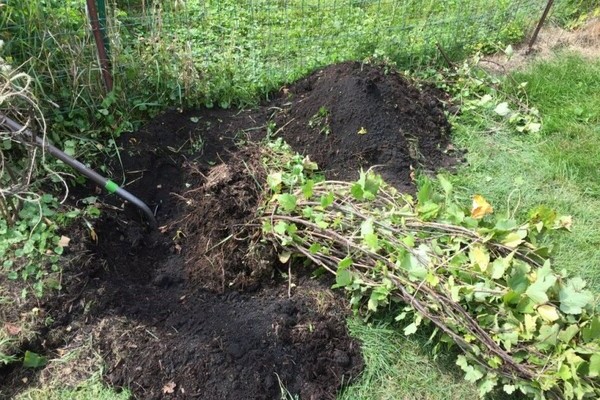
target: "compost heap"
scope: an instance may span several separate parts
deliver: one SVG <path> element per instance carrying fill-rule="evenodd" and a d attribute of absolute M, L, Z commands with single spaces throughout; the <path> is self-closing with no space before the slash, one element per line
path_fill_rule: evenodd
<path fill-rule="evenodd" d="M 30 349 L 50 357 L 91 341 L 107 364 L 104 379 L 113 386 L 130 388 L 137 398 L 266 399 L 280 399 L 282 387 L 304 399 L 334 399 L 341 385 L 358 376 L 363 366 L 359 344 L 346 332 L 347 307 L 340 294 L 329 291 L 330 281 L 312 279 L 310 267 L 281 265 L 273 251 L 260 242 L 260 226 L 253 222 L 262 201 L 265 176 L 258 145 L 238 147 L 240 139 L 260 140 L 267 134 L 283 137 L 294 149 L 316 161 L 330 179 L 356 179 L 359 169 L 375 166 L 390 183 L 403 190 L 413 190 L 411 168 L 434 169 L 452 164 L 453 158 L 447 154 L 449 129 L 437 91 L 419 91 L 398 74 L 358 63 L 345 63 L 328 67 L 280 91 L 270 103 L 250 111 L 200 109 L 165 113 L 137 132 L 122 138 L 122 169 L 115 168 L 115 180 L 125 176 L 128 189 L 147 202 L 156 213 L 161 229 L 148 233 L 144 228 L 138 211 L 114 198 L 104 198 L 114 206 L 103 208 L 102 217 L 94 221 L 92 228 L 66 232 L 71 238 L 70 255 L 72 262 L 65 268 L 61 298 L 42 307 L 55 318 L 42 339 L 30 345 Z M 18 392 L 25 382 L 43 381 L 45 373 L 16 368 L 1 376 L 0 385 Z M 67 374 L 76 376 L 77 365 L 70 365 Z"/>

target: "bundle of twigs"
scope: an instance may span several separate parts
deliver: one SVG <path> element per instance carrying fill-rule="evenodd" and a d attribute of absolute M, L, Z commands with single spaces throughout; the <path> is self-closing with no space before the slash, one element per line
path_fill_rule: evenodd
<path fill-rule="evenodd" d="M 325 181 L 320 183 L 299 179 L 296 188 L 277 189 L 262 218 L 266 238 L 276 244 L 285 262 L 292 255 L 304 257 L 335 275 L 339 287 L 344 287 L 353 294 L 353 305 L 373 311 L 386 305 L 396 296 L 407 306 L 400 317 L 413 317 L 413 323 L 404 328 L 406 334 L 414 333 L 423 320 L 431 322 L 440 336 L 451 339 L 466 354 L 457 363 L 466 373 L 466 379 L 477 382 L 483 396 L 501 383 L 509 394 L 518 389 L 527 395 L 574 398 L 572 385 L 584 386 L 585 395 L 600 395 L 599 380 L 588 375 L 560 374 L 561 368 L 566 365 L 565 350 L 570 349 L 589 362 L 589 354 L 600 348 L 598 338 L 584 341 L 577 333 L 556 348 L 556 336 L 548 342 L 543 334 L 571 326 L 577 319 L 558 309 L 558 280 L 567 278 L 550 272 L 550 264 L 536 253 L 537 248 L 527 238 L 528 234 L 543 228 L 536 221 L 518 226 L 490 228 L 490 224 L 477 226 L 478 221 L 453 205 L 415 204 L 410 196 L 404 196 L 371 175 L 363 174 L 359 183 Z M 576 310 L 579 318 L 578 333 L 594 320 L 588 311 Z M 462 219 L 464 224 L 447 222 Z"/>

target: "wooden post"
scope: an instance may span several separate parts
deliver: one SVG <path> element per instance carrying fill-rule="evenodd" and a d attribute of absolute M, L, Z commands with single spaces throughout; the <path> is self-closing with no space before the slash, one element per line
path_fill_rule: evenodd
<path fill-rule="evenodd" d="M 531 39 L 530 40 L 528 48 L 526 52 L 526 54 L 530 54 L 532 50 L 532 48 L 536 41 L 539 33 L 541 29 L 554 2 L 554 0 L 548 0 L 548 2 L 540 19 Z"/>
<path fill-rule="evenodd" d="M 113 81 L 110 69 L 109 61 L 102 37 L 95 0 L 86 0 L 90 22 L 96 45 L 101 69 L 105 85 L 108 93 L 113 90 Z"/>

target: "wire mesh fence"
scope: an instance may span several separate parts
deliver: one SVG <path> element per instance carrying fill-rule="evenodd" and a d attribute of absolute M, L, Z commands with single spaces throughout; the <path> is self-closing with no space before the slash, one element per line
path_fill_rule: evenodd
<path fill-rule="evenodd" d="M 14 64 L 25 63 L 26 71 L 36 78 L 38 92 L 57 115 L 56 122 L 82 127 L 88 117 L 104 119 L 116 118 L 110 110 L 113 104 L 126 101 L 129 107 L 141 111 L 172 105 L 186 106 L 211 105 L 227 106 L 255 102 L 260 96 L 321 66 L 350 59 L 373 59 L 390 60 L 407 69 L 441 62 L 441 49 L 453 59 L 481 50 L 493 51 L 510 42 L 521 40 L 543 11 L 546 0 L 324 0 L 217 0 L 95 0 L 117 90 L 109 96 L 105 95 L 97 54 L 84 0 L 22 0 L 14 1 L 6 0 L 0 9 L 1 38 L 5 41 L 4 52 Z"/>

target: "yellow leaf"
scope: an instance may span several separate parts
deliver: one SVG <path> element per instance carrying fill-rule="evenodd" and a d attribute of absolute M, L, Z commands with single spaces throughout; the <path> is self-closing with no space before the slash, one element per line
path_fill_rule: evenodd
<path fill-rule="evenodd" d="M 69 243 L 71 239 L 70 238 L 63 235 L 64 236 L 61 236 L 58 242 L 58 246 L 61 247 L 68 247 Z"/>
<path fill-rule="evenodd" d="M 559 319 L 559 316 L 557 311 L 555 307 L 549 304 L 545 304 L 538 307 L 537 311 L 543 319 L 549 322 L 553 322 Z"/>
<path fill-rule="evenodd" d="M 368 133 L 367 129 L 363 127 L 361 127 L 359 131 L 357 133 L 360 135 L 364 135 Z"/>
<path fill-rule="evenodd" d="M 162 390 L 163 392 L 163 394 L 173 394 L 174 392 L 174 390 L 177 385 L 173 382 L 170 382 L 164 385 Z"/>
<path fill-rule="evenodd" d="M 98 242 L 98 237 L 94 229 L 90 227 L 90 236 L 91 240 L 97 244 Z"/>
<path fill-rule="evenodd" d="M 474 195 L 473 198 L 473 203 L 471 213 L 471 217 L 478 219 L 482 218 L 486 215 L 493 213 L 493 208 L 482 195 Z"/>
<path fill-rule="evenodd" d="M 472 263 L 479 266 L 480 270 L 485 273 L 490 261 L 490 256 L 488 252 L 484 248 L 480 246 L 474 246 L 470 253 Z"/>

